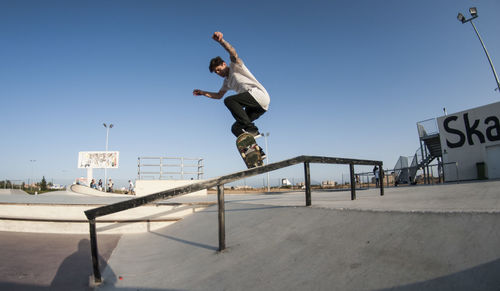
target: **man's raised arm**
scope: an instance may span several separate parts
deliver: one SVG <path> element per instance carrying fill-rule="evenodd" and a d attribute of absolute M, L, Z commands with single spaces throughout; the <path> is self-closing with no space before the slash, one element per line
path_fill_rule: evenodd
<path fill-rule="evenodd" d="M 205 91 L 198 89 L 194 89 L 193 91 L 193 95 L 198 96 L 205 96 L 212 99 L 220 99 L 224 96 L 227 91 L 222 89 L 218 92 L 211 92 Z"/>
<path fill-rule="evenodd" d="M 223 34 L 220 32 L 215 32 L 212 37 L 215 41 L 219 42 L 223 47 L 230 55 L 230 58 L 232 62 L 240 64 L 241 63 L 241 59 L 238 56 L 233 46 L 223 39 Z"/>

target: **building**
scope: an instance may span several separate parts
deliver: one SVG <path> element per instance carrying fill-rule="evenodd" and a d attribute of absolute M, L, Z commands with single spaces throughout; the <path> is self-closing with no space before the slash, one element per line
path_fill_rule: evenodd
<path fill-rule="evenodd" d="M 437 118 L 437 122 L 439 129 L 440 140 L 442 151 L 443 168 L 445 181 L 469 180 L 480 179 L 500 179 L 500 102 L 491 104 L 487 105 L 444 116 Z"/>
<path fill-rule="evenodd" d="M 417 123 L 420 142 L 420 147 L 416 151 L 414 155 L 409 157 L 400 156 L 394 168 L 395 184 L 401 184 L 408 183 L 415 184 L 419 182 L 430 183 L 434 180 L 449 182 L 482 179 L 500 179 L 500 102 L 487 105 L 423 121 Z M 419 171 L 424 171 L 421 176 Z"/>

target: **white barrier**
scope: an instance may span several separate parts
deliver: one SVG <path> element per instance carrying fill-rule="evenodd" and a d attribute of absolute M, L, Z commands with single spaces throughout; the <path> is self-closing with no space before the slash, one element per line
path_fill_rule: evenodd
<path fill-rule="evenodd" d="M 188 185 L 194 183 L 202 182 L 204 180 L 136 180 L 135 191 L 136 196 L 143 196 L 183 186 Z M 207 190 L 205 189 L 185 195 L 186 196 L 202 196 L 207 195 Z"/>

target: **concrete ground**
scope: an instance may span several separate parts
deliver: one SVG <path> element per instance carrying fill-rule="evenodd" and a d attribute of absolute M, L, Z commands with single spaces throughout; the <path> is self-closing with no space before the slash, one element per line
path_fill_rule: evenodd
<path fill-rule="evenodd" d="M 88 235 L 39 234 L 30 233 L 0 232 L 0 255 L 1 259 L 0 270 L 0 290 L 23 290 L 93 290 L 89 286 L 89 278 L 92 274 L 92 267 L 90 259 L 90 244 Z M 120 235 L 101 235 L 99 239 L 100 260 L 104 268 L 119 240 Z"/>
<path fill-rule="evenodd" d="M 217 217 L 217 206 L 210 207 L 171 226 L 154 232 L 123 236 L 108 262 L 103 274 L 105 282 L 98 290 L 500 290 L 500 181 L 494 182 L 396 188 L 387 189 L 385 196 L 380 197 L 377 190 L 358 191 L 358 200 L 350 201 L 350 192 L 313 192 L 313 207 L 304 207 L 304 193 L 294 193 L 266 195 L 227 195 L 226 212 L 227 251 L 218 254 Z M 207 200 L 216 198 L 212 194 Z M 177 201 L 186 201 L 181 197 Z"/>
<path fill-rule="evenodd" d="M 104 281 L 96 290 L 500 290 L 500 181 L 391 188 L 381 198 L 377 189 L 357 190 L 357 200 L 351 201 L 349 191 L 312 192 L 312 207 L 305 207 L 305 196 L 303 192 L 253 195 L 226 195 L 226 251 L 218 253 L 217 206 L 208 207 L 203 211 L 195 213 L 169 227 L 141 234 L 125 234 L 120 237 L 98 235 L 99 253 L 107 264 L 101 264 Z M 0 289 L 37 290 L 60 286 L 73 290 L 87 290 L 83 285 L 92 271 L 88 248 L 78 251 L 77 244 L 88 245 L 87 236 L 64 237 L 24 234 L 1 233 L 0 254 L 5 259 L 0 274 Z M 169 202 L 216 201 L 216 194 L 203 197 L 178 197 Z"/>
<path fill-rule="evenodd" d="M 381 198 L 379 189 L 356 190 L 356 200 L 351 200 L 351 190 L 338 191 L 334 190 L 328 191 L 314 191 L 312 195 L 312 207 L 335 209 L 350 209 L 355 210 L 378 211 L 423 212 L 500 212 L 500 181 L 490 181 L 486 182 L 474 182 L 455 184 L 434 185 L 430 186 L 394 187 L 384 189 L 386 194 Z M 297 192 L 271 193 L 263 195 L 254 194 L 244 195 L 226 195 L 226 201 L 281 206 L 305 206 L 305 196 L 304 191 Z M 182 196 L 168 200 L 172 202 L 189 202 L 194 199 L 201 202 L 200 198 Z M 203 198 L 207 201 L 216 201 L 216 195 L 209 195 Z"/>

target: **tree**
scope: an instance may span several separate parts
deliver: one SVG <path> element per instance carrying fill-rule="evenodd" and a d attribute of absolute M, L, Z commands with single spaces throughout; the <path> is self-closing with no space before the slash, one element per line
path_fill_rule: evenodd
<path fill-rule="evenodd" d="M 40 184 L 41 190 L 45 191 L 46 189 L 47 191 L 47 183 L 44 176 L 43 176 L 42 180 Z"/>

